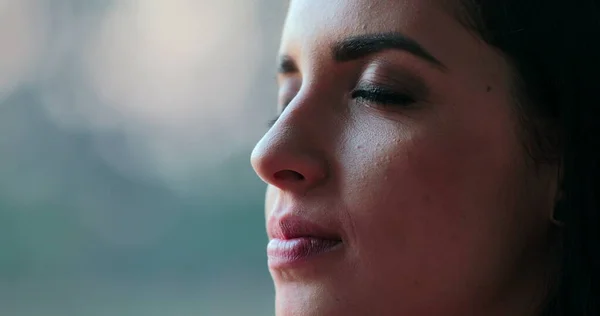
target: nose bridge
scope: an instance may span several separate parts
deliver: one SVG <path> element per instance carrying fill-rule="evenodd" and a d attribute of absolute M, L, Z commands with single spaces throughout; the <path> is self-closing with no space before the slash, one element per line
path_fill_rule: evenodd
<path fill-rule="evenodd" d="M 322 103 L 329 98 L 320 93 L 324 92 L 306 83 L 294 99 L 287 107 L 273 127 L 267 132 L 254 148 L 251 159 L 254 170 L 264 181 L 283 190 L 301 192 L 309 190 L 322 183 L 329 176 L 328 162 L 332 154 L 330 143 L 335 135 L 331 122 L 331 112 L 327 105 Z"/>

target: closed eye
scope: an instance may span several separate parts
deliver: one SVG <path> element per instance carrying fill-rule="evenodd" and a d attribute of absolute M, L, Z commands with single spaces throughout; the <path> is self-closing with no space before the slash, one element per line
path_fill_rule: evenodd
<path fill-rule="evenodd" d="M 277 121 L 285 109 L 291 102 L 293 98 L 293 97 L 290 99 L 285 101 L 281 107 L 280 105 L 281 110 L 274 118 L 270 119 L 267 123 L 267 127 L 270 129 Z"/>
<path fill-rule="evenodd" d="M 406 93 L 402 93 L 393 91 L 386 88 L 369 85 L 360 87 L 354 90 L 351 95 L 352 99 L 367 103 L 374 103 L 378 105 L 385 106 L 396 106 L 405 107 L 411 105 L 417 101 L 410 95 Z"/>
<path fill-rule="evenodd" d="M 279 118 L 280 116 L 280 114 L 277 115 L 273 118 L 267 122 L 267 126 L 269 129 L 273 127 Z"/>

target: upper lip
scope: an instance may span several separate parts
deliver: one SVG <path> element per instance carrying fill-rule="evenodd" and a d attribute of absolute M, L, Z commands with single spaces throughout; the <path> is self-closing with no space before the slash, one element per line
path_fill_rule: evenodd
<path fill-rule="evenodd" d="M 301 238 L 316 238 L 328 240 L 341 240 L 340 236 L 333 231 L 301 217 L 292 215 L 285 215 L 280 217 L 272 216 L 267 223 L 267 232 L 270 238 L 277 239 L 287 240 Z"/>

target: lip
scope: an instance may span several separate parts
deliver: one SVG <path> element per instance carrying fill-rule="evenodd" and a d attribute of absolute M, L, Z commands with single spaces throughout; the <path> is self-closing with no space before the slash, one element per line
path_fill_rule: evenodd
<path fill-rule="evenodd" d="M 291 267 L 302 263 L 306 263 L 311 259 L 318 257 L 341 247 L 343 242 L 340 236 L 334 231 L 312 222 L 298 216 L 285 215 L 279 218 L 275 216 L 271 217 L 267 225 L 267 231 L 270 238 L 267 248 L 268 263 L 270 268 L 278 268 Z"/>
<path fill-rule="evenodd" d="M 298 216 L 292 215 L 285 215 L 280 217 L 272 216 L 267 225 L 267 233 L 271 239 L 276 239 L 287 240 L 306 237 L 310 237 L 328 240 L 341 240 L 340 236 L 334 231 Z"/>
<path fill-rule="evenodd" d="M 310 259 L 315 258 L 326 253 L 333 251 L 342 245 L 342 240 L 330 240 L 311 237 L 303 237 L 286 240 L 278 239 L 271 239 L 267 245 L 268 266 L 274 269 L 279 269 L 294 266 L 298 264 L 305 263 Z"/>

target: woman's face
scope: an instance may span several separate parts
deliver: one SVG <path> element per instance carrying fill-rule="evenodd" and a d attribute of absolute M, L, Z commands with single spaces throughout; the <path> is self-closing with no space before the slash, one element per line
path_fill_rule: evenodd
<path fill-rule="evenodd" d="M 543 295 L 548 262 L 547 246 L 552 226 L 550 219 L 555 190 L 555 168 L 541 166 L 533 167 L 523 144 L 511 91 L 511 68 L 502 56 L 461 25 L 447 7 L 435 1 L 346 0 L 342 1 L 292 0 L 281 41 L 278 81 L 280 117 L 253 150 L 252 165 L 260 177 L 269 184 L 266 207 L 269 265 L 276 289 L 277 315 L 517 315 L 529 312 Z"/>

